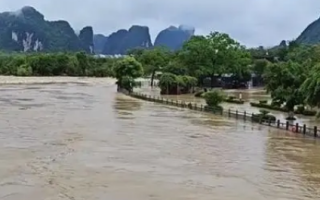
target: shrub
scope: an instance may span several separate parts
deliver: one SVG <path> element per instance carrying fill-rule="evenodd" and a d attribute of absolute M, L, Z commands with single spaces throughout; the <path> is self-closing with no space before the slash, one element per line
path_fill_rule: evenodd
<path fill-rule="evenodd" d="M 124 76 L 118 83 L 119 84 L 121 89 L 124 89 L 130 92 L 132 92 L 135 85 L 135 82 L 133 78 L 128 76 Z"/>
<path fill-rule="evenodd" d="M 207 105 L 210 107 L 216 107 L 225 100 L 224 96 L 221 92 L 217 90 L 214 90 L 206 93 L 205 93 L 204 97 Z"/>
<path fill-rule="evenodd" d="M 260 113 L 256 114 L 254 114 L 252 120 L 256 122 L 269 122 L 274 123 L 276 121 L 276 117 L 268 113 L 270 112 L 265 110 L 260 110 Z"/>
<path fill-rule="evenodd" d="M 284 107 L 274 106 L 276 105 L 264 104 L 251 102 L 250 105 L 254 107 L 264 108 L 267 109 L 279 111 L 284 112 L 288 112 L 288 109 Z M 298 106 L 294 113 L 297 114 L 301 114 L 307 116 L 314 116 L 318 113 L 316 111 L 312 110 L 305 110 L 305 108 L 300 108 L 303 106 Z M 292 120 L 295 118 L 290 118 L 288 119 Z"/>
<path fill-rule="evenodd" d="M 244 101 L 242 99 L 238 99 L 234 96 L 230 96 L 224 100 L 225 102 L 239 104 L 244 104 Z"/>
<path fill-rule="evenodd" d="M 20 65 L 17 69 L 17 71 L 16 75 L 19 76 L 31 76 L 32 74 L 32 67 L 28 64 L 22 64 L 24 65 Z"/>

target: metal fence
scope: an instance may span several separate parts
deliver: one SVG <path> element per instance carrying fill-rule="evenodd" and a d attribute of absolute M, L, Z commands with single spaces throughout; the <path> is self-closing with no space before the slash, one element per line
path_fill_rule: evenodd
<path fill-rule="evenodd" d="M 204 112 L 222 116 L 230 118 L 234 118 L 240 120 L 256 123 L 276 128 L 306 135 L 314 137 L 320 137 L 320 134 L 317 126 L 312 127 L 308 127 L 304 124 L 302 125 L 298 123 L 293 124 L 288 121 L 282 122 L 279 120 L 265 120 L 259 117 L 258 118 L 258 114 L 246 112 L 246 111 L 242 112 L 242 111 L 227 109 L 229 110 L 219 109 L 215 109 L 199 104 L 188 102 L 163 98 L 159 96 L 155 96 L 133 92 L 133 93 L 128 94 L 132 97 L 152 102 L 160 103 L 164 104 L 183 108 L 187 108 L 192 110 Z"/>

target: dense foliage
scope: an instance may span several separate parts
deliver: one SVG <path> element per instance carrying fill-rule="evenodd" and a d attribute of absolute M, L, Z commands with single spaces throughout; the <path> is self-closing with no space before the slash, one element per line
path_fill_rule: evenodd
<path fill-rule="evenodd" d="M 173 52 L 167 49 L 158 47 L 150 49 L 133 49 L 128 52 L 129 56 L 121 58 L 95 58 L 82 52 L 75 53 L 37 54 L 0 54 L 0 75 L 37 76 L 54 76 L 58 75 L 79 76 L 97 76 L 101 77 L 112 76 L 118 79 L 118 86 L 131 91 L 134 84 L 134 79 L 143 76 L 150 76 L 152 80 L 159 74 L 159 84 L 162 94 L 180 94 L 193 92 L 195 87 L 202 87 L 206 78 L 211 78 L 211 82 L 216 78 L 222 78 L 225 73 L 229 75 L 236 84 L 250 80 L 253 75 L 263 80 L 265 88 L 272 98 L 272 105 L 293 113 L 298 108 L 320 107 L 320 46 L 300 45 L 294 41 L 288 42 L 283 41 L 280 46 L 269 49 L 261 47 L 254 49 L 248 49 L 243 46 L 226 34 L 215 32 L 205 36 L 195 36 L 185 43 L 180 50 Z"/>
<path fill-rule="evenodd" d="M 171 52 L 164 49 L 155 48 L 150 50 L 139 49 L 131 51 L 132 55 L 143 65 L 147 74 L 152 74 L 156 71 L 163 73 L 160 79 L 160 87 L 163 93 L 173 87 L 176 93 L 181 93 L 174 86 L 182 86 L 179 76 L 190 76 L 197 80 L 197 86 L 201 87 L 205 78 L 210 77 L 212 82 L 216 76 L 221 78 L 224 74 L 229 74 L 236 83 L 246 82 L 251 79 L 253 75 L 262 81 L 269 94 L 270 92 L 272 99 L 272 105 L 277 106 L 292 113 L 298 109 L 304 109 L 310 107 L 320 107 L 320 45 L 301 45 L 294 41 L 287 42 L 283 40 L 279 46 L 269 49 L 261 47 L 254 49 L 248 49 L 243 46 L 226 34 L 215 32 L 205 36 L 194 36 L 189 41 L 185 42 L 181 50 L 175 52 Z"/>
<path fill-rule="evenodd" d="M 222 92 L 217 90 L 215 90 L 205 93 L 204 97 L 207 104 L 207 105 L 211 107 L 215 107 L 215 108 L 219 106 L 219 104 L 223 102 L 225 98 L 225 97 Z"/>
<path fill-rule="evenodd" d="M 113 76 L 113 72 L 112 68 L 116 60 L 112 59 L 102 58 L 95 58 L 86 54 L 82 52 L 73 54 L 59 53 L 46 54 L 42 53 L 36 54 L 4 54 L 0 55 L 0 74 L 3 75 L 30 76 L 91 76 L 100 77 Z"/>

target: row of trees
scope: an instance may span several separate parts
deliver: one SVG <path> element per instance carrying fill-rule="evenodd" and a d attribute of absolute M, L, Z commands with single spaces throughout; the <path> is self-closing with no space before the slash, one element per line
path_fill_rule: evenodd
<path fill-rule="evenodd" d="M 83 52 L 79 52 L 77 53 L 57 53 L 47 54 L 43 53 L 31 54 L 0 54 L 0 74 L 3 75 L 30 76 L 89 76 L 102 77 L 113 76 L 113 72 L 112 67 L 117 60 L 108 58 L 96 58 L 92 56 L 88 55 Z"/>
<path fill-rule="evenodd" d="M 150 50 L 134 49 L 128 52 L 129 54 L 134 56 L 138 62 L 142 63 L 146 74 L 151 74 L 151 84 L 153 84 L 153 80 L 157 72 L 162 72 L 166 77 L 175 75 L 176 76 L 182 76 L 186 75 L 197 79 L 197 85 L 201 86 L 204 78 L 209 77 L 211 78 L 211 86 L 216 77 L 220 77 L 224 74 L 232 74 L 233 78 L 238 81 L 249 81 L 251 74 L 251 69 L 252 57 L 250 53 L 246 48 L 226 34 L 215 32 L 205 36 L 195 36 L 185 43 L 182 49 L 176 52 L 171 52 L 164 48 L 155 48 Z"/>
<path fill-rule="evenodd" d="M 284 46 L 278 49 L 281 55 L 276 62 L 260 61 L 259 65 L 263 66 L 263 77 L 265 81 L 267 91 L 271 94 L 272 100 L 272 104 L 277 105 L 283 105 L 290 111 L 294 111 L 294 108 L 299 105 L 306 107 L 320 107 L 320 46 L 318 45 L 309 46 L 296 44 L 295 42 L 291 42 L 288 46 Z"/>
<path fill-rule="evenodd" d="M 271 95 L 273 105 L 286 107 L 288 111 L 293 111 L 295 107 L 299 105 L 305 107 L 320 107 L 320 45 L 306 45 L 298 44 L 294 41 L 288 42 L 283 41 L 279 46 L 269 49 L 265 49 L 261 47 L 253 49 L 248 49 L 241 45 L 226 34 L 215 32 L 205 36 L 195 36 L 185 43 L 182 49 L 176 52 L 171 52 L 163 48 L 157 48 L 149 50 L 137 49 L 132 50 L 128 53 L 133 55 L 136 60 L 141 63 L 146 74 L 151 74 L 152 81 L 158 71 L 163 73 L 160 79 L 160 85 L 163 91 L 176 90 L 176 88 L 167 85 L 183 85 L 186 92 L 190 87 L 197 86 L 201 86 L 205 77 L 210 77 L 213 82 L 215 76 L 221 77 L 224 74 L 230 74 L 234 80 L 246 82 L 251 79 L 252 74 L 261 79 L 266 89 Z M 182 76 L 187 76 L 183 80 Z"/>
<path fill-rule="evenodd" d="M 134 57 L 110 58 L 98 58 L 83 52 L 78 52 L 76 53 L 45 53 L 23 54 L 14 54 L 0 53 L 0 74 L 3 75 L 28 76 L 78 76 L 101 77 L 114 77 L 118 79 L 118 86 L 131 91 L 134 86 L 134 79 L 143 76 L 143 69 L 142 64 L 137 61 Z"/>
<path fill-rule="evenodd" d="M 128 52 L 129 56 L 121 58 L 96 58 L 82 52 L 74 53 L 38 54 L 0 54 L 0 74 L 5 75 L 32 76 L 55 76 L 59 75 L 76 76 L 89 76 L 104 77 L 111 76 L 117 78 L 119 87 L 131 90 L 134 85 L 134 79 L 144 75 L 150 75 L 152 84 L 158 72 L 162 74 L 159 78 L 159 85 L 164 93 L 177 93 L 190 92 L 194 86 L 201 87 L 204 79 L 210 76 L 213 83 L 215 77 L 220 77 L 224 74 L 230 74 L 235 81 L 242 82 L 248 81 L 253 73 L 263 81 L 267 90 L 271 95 L 273 104 L 286 106 L 291 111 L 298 105 L 314 107 L 320 107 L 320 45 L 311 46 L 301 45 L 294 42 L 282 42 L 280 46 L 270 49 L 259 48 L 253 49 L 247 49 L 228 35 L 223 33 L 214 32 L 206 36 L 195 36 L 185 43 L 180 51 L 172 52 L 165 48 L 141 49 L 133 49 Z"/>

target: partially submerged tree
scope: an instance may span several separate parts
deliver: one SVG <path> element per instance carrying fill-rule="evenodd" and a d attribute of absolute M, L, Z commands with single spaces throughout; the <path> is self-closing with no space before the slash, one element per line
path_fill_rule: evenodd
<path fill-rule="evenodd" d="M 267 93 L 268 92 L 271 94 L 272 100 L 281 104 L 285 104 L 285 106 L 289 112 L 289 118 L 293 118 L 294 107 L 297 105 L 303 104 L 303 95 L 299 88 L 306 78 L 305 68 L 300 64 L 292 62 L 278 62 L 280 63 L 273 64 L 269 67 L 265 75 Z"/>
<path fill-rule="evenodd" d="M 181 62 L 188 68 L 189 74 L 196 77 L 200 79 L 202 75 L 211 77 L 211 87 L 214 83 L 214 77 L 223 75 L 225 73 L 230 73 L 237 78 L 241 79 L 246 77 L 251 74 L 249 70 L 249 65 L 251 62 L 251 57 L 250 53 L 246 51 L 245 47 L 242 46 L 237 42 L 231 38 L 228 34 L 216 32 L 211 32 L 207 37 L 201 36 L 195 36 L 185 43 L 179 55 Z"/>
<path fill-rule="evenodd" d="M 203 96 L 205 100 L 207 105 L 212 108 L 216 109 L 218 109 L 216 108 L 221 109 L 220 104 L 224 101 L 225 97 L 225 96 L 221 91 L 217 90 L 212 90 L 214 91 L 210 91 L 204 94 L 204 96 Z"/>
<path fill-rule="evenodd" d="M 189 76 L 185 76 L 177 75 L 170 73 L 163 73 L 160 78 L 159 81 L 159 86 L 161 90 L 161 94 L 182 94 L 189 93 L 192 88 L 197 85 L 197 79 L 193 77 Z"/>
<path fill-rule="evenodd" d="M 311 70 L 309 75 L 304 82 L 300 88 L 300 94 L 301 92 L 304 96 L 307 104 L 313 107 L 317 107 L 320 108 L 320 63 L 319 63 Z"/>
<path fill-rule="evenodd" d="M 117 77 L 118 90 L 121 89 L 125 89 L 131 92 L 134 84 L 134 79 L 137 78 L 141 77 L 143 74 L 143 69 L 141 63 L 140 63 L 133 57 L 129 56 L 118 60 L 114 65 L 113 69 L 115 77 L 116 79 Z"/>
<path fill-rule="evenodd" d="M 143 64 L 144 68 L 145 74 L 151 74 L 151 86 L 155 85 L 154 84 L 154 80 L 156 72 L 159 71 L 169 63 L 171 52 L 165 48 L 160 47 L 156 47 L 153 49 L 147 50 L 142 53 L 140 57 L 140 62 Z"/>

